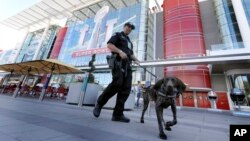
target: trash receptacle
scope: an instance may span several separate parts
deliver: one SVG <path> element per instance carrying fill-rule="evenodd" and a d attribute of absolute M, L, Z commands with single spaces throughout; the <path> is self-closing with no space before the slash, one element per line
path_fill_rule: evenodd
<path fill-rule="evenodd" d="M 243 91 L 238 88 L 233 88 L 232 90 L 231 88 L 230 95 L 231 99 L 235 104 L 239 106 L 238 108 L 240 109 L 240 103 L 241 105 L 244 101 L 245 95 Z"/>
<path fill-rule="evenodd" d="M 217 94 L 213 91 L 209 91 L 208 94 L 208 98 L 211 104 L 212 109 L 217 109 L 216 100 L 217 102 Z"/>

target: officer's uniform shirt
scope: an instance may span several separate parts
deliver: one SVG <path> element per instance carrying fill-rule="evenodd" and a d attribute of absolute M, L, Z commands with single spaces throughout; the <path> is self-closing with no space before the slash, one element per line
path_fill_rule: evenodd
<path fill-rule="evenodd" d="M 110 43 L 114 45 L 125 53 L 126 53 L 129 59 L 129 60 L 131 64 L 131 60 L 132 61 L 130 56 L 133 55 L 133 45 L 128 36 L 126 36 L 124 32 L 117 32 L 113 34 L 113 35 L 107 43 Z M 121 59 L 118 53 L 117 57 L 118 60 Z M 117 53 L 112 52 L 112 54 L 117 54 Z M 131 67 L 129 64 L 129 68 L 131 69 Z"/>

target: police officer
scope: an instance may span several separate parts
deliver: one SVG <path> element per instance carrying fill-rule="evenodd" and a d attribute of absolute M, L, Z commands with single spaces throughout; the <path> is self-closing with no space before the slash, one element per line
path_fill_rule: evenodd
<path fill-rule="evenodd" d="M 134 61 L 134 63 L 139 64 L 139 60 L 134 56 L 133 49 L 133 45 L 128 36 L 129 35 L 131 31 L 135 29 L 135 27 L 132 23 L 128 22 L 124 24 L 123 30 L 122 32 L 118 32 L 113 35 L 107 43 L 107 47 L 110 49 L 113 55 L 116 54 L 116 60 L 121 63 L 121 67 L 116 68 L 112 69 L 112 81 L 98 98 L 97 103 L 93 111 L 94 116 L 98 118 L 100 114 L 102 107 L 106 104 L 109 99 L 117 93 L 116 105 L 115 106 L 112 117 L 112 121 L 127 122 L 127 124 L 130 120 L 129 118 L 125 117 L 123 113 L 124 109 L 124 105 L 130 93 L 132 85 L 132 75 L 131 62 Z"/>

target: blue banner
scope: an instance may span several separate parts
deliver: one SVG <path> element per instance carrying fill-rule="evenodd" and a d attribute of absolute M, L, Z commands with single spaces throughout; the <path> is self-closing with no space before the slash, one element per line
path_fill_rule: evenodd
<path fill-rule="evenodd" d="M 128 7 L 123 8 L 115 11 L 109 11 L 109 7 L 105 6 L 100 9 L 93 18 L 90 18 L 84 21 L 79 21 L 71 25 L 68 29 L 61 49 L 58 58 L 59 60 L 77 67 L 81 66 L 88 65 L 88 63 L 91 59 L 91 54 L 96 54 L 96 60 L 95 64 L 106 64 L 106 55 L 111 53 L 106 46 L 109 39 L 113 33 L 123 31 L 124 23 L 128 22 L 132 22 L 136 28 L 131 32 L 130 37 L 134 45 L 134 49 L 136 48 L 139 36 L 141 4 L 135 4 L 135 5 Z"/>

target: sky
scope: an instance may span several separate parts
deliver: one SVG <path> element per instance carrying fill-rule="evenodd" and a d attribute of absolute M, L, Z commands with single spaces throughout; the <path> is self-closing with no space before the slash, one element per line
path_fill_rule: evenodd
<path fill-rule="evenodd" d="M 41 0 L 0 0 L 0 21 L 7 19 L 9 17 L 13 16 L 22 11 L 30 7 Z M 15 48 L 17 43 L 22 41 L 25 35 L 25 33 L 24 31 L 20 31 L 7 27 L 4 25 L 0 24 L 0 50 L 6 50 Z M 150 5 L 154 4 L 154 0 L 148 0 L 150 1 Z M 161 4 L 163 0 L 156 0 Z"/>
<path fill-rule="evenodd" d="M 18 13 L 22 11 L 36 3 L 40 1 L 41 0 L 0 0 L 0 21 L 1 21 Z M 25 35 L 23 31 L 18 31 L 11 28 L 7 27 L 4 25 L 0 24 L 0 50 L 6 50 L 10 49 L 15 48 L 17 43 L 21 41 L 24 36 Z"/>

